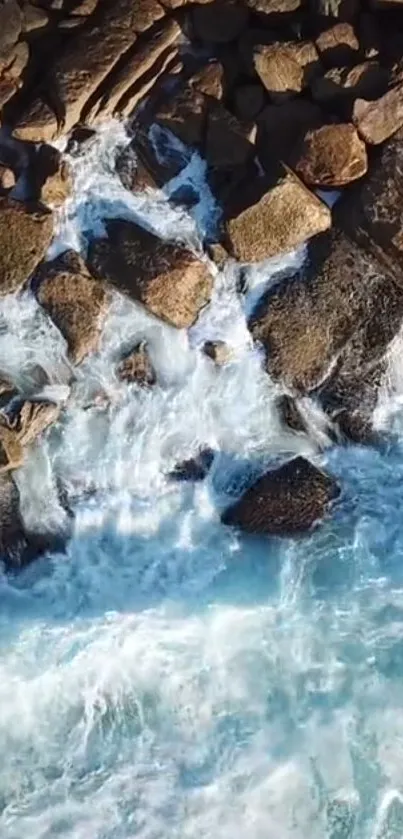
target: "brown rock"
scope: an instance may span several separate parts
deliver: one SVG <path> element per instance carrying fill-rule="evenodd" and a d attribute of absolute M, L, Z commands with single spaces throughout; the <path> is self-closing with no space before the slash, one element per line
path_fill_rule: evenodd
<path fill-rule="evenodd" d="M 292 172 L 283 169 L 282 173 L 275 185 L 268 189 L 261 198 L 238 215 L 226 222 L 226 245 L 230 250 L 231 254 L 242 262 L 257 262 L 291 251 L 311 237 L 328 229 L 331 224 L 331 215 L 328 207 L 312 194 Z"/>
<path fill-rule="evenodd" d="M 214 262 L 219 269 L 222 269 L 229 257 L 229 254 L 221 243 L 209 243 L 207 247 L 207 251 L 210 259 Z"/>
<path fill-rule="evenodd" d="M 135 383 L 141 386 L 153 386 L 156 382 L 156 375 L 147 348 L 146 342 L 142 341 L 134 347 L 132 351 L 123 359 L 118 368 L 118 376 L 120 380 L 129 383 Z"/>
<path fill-rule="evenodd" d="M 403 126 L 403 82 L 400 85 L 392 89 L 379 99 L 373 102 L 367 101 L 363 99 L 357 99 L 354 106 L 353 115 L 353 121 L 356 126 L 359 133 L 366 142 L 375 145 L 382 143 L 391 136 Z"/>
<path fill-rule="evenodd" d="M 9 190 L 15 186 L 16 179 L 13 171 L 8 167 L 0 164 L 0 186 L 2 190 Z"/>
<path fill-rule="evenodd" d="M 253 145 L 246 137 L 246 130 L 238 121 L 221 103 L 211 101 L 208 113 L 204 155 L 209 165 L 215 168 L 228 168 L 242 165 L 249 159 L 254 156 L 255 150 Z"/>
<path fill-rule="evenodd" d="M 307 133 L 305 137 L 304 144 L 295 166 L 297 173 L 308 186 L 341 187 L 361 177 L 366 173 L 368 166 L 366 147 L 359 137 L 353 125 L 347 123 L 343 124 L 326 125 Z"/>
<path fill-rule="evenodd" d="M 193 29 L 195 37 L 205 42 L 218 43 L 226 43 L 235 40 L 241 33 L 247 24 L 248 16 L 247 8 L 240 2 L 236 0 L 219 0 L 218 2 L 214 2 L 204 5 L 195 6 L 192 13 L 192 17 Z"/>
<path fill-rule="evenodd" d="M 200 92 L 189 87 L 186 87 L 162 103 L 156 114 L 156 122 L 163 127 L 168 129 L 184 143 L 191 146 L 201 146 L 203 140 L 207 114 L 206 97 Z"/>
<path fill-rule="evenodd" d="M 58 404 L 44 400 L 28 400 L 20 399 L 12 402 L 8 408 L 4 423 L 11 432 L 14 433 L 18 441 L 23 447 L 29 445 L 51 425 L 57 421 L 60 413 L 60 407 Z"/>
<path fill-rule="evenodd" d="M 74 15 L 84 16 L 88 16 L 94 12 L 98 5 L 98 0 L 78 0 L 78 2 L 75 2 L 73 7 Z"/>
<path fill-rule="evenodd" d="M 311 81 L 320 70 L 320 61 L 314 44 L 309 41 L 277 43 L 257 46 L 254 50 L 254 65 L 257 73 L 273 101 L 281 102 L 285 99 L 295 96 L 308 86 Z"/>
<path fill-rule="evenodd" d="M 366 99 L 375 99 L 384 94 L 388 85 L 388 71 L 379 65 L 378 61 L 365 61 L 352 68 L 345 67 L 329 69 L 323 77 L 315 79 L 312 85 L 312 95 L 315 100 L 320 103 L 328 104 L 332 107 L 336 107 L 341 103 L 350 109 L 356 97 L 362 97 Z"/>
<path fill-rule="evenodd" d="M 7 406 L 11 399 L 18 395 L 18 391 L 15 386 L 9 378 L 5 374 L 1 373 L 0 376 L 0 410 Z"/>
<path fill-rule="evenodd" d="M 15 95 L 17 91 L 19 86 L 16 81 L 5 77 L 0 80 L 0 108 L 4 105 Z"/>
<path fill-rule="evenodd" d="M 222 100 L 224 81 L 224 69 L 222 65 L 219 61 L 213 60 L 206 64 L 196 73 L 189 79 L 189 84 L 195 89 L 200 92 L 218 100 Z"/>
<path fill-rule="evenodd" d="M 282 394 L 276 401 L 276 406 L 282 423 L 286 428 L 298 433 L 307 433 L 307 428 L 298 406 L 298 400 L 295 399 L 288 394 Z"/>
<path fill-rule="evenodd" d="M 10 471 L 21 467 L 24 460 L 23 448 L 17 434 L 0 421 L 0 475 Z"/>
<path fill-rule="evenodd" d="M 214 361 L 217 366 L 223 366 L 231 360 L 233 354 L 231 348 L 224 341 L 220 340 L 210 341 L 205 342 L 203 346 L 203 353 L 208 357 Z"/>
<path fill-rule="evenodd" d="M 398 330 L 403 316 L 403 296 L 376 260 L 338 231 L 334 231 L 326 236 L 317 238 L 309 246 L 309 258 L 304 272 L 291 280 L 285 280 L 267 290 L 249 321 L 249 327 L 255 340 L 261 342 L 266 352 L 266 368 L 274 379 L 282 382 L 289 391 L 303 395 L 321 387 L 336 370 L 340 376 L 343 368 L 350 367 L 362 372 L 363 366 L 361 359 L 371 364 L 383 357 L 390 342 Z M 355 376 L 356 398 L 359 398 L 359 376 Z M 365 351 L 360 350 L 365 333 Z M 369 323 L 372 331 L 367 332 Z"/>
<path fill-rule="evenodd" d="M 72 180 L 68 163 L 63 158 L 60 152 L 51 145 L 42 144 L 32 159 L 32 164 L 30 172 L 31 180 L 31 187 L 35 198 L 55 207 L 61 206 L 71 193 L 72 189 Z"/>
<path fill-rule="evenodd" d="M 21 10 L 16 0 L 8 0 L 0 5 L 0 66 L 4 67 L 7 62 L 10 52 L 18 40 L 21 32 L 22 21 Z"/>
<path fill-rule="evenodd" d="M 53 234 L 53 220 L 51 214 L 36 210 L 31 210 L 23 204 L 5 197 L 0 197 L 0 296 L 17 291 L 28 278 L 41 260 L 49 245 Z"/>
<path fill-rule="evenodd" d="M 49 23 L 49 17 L 45 10 L 38 6 L 32 5 L 29 3 L 24 3 L 22 10 L 23 11 L 22 24 L 22 30 L 24 33 L 28 33 L 44 27 Z"/>
<path fill-rule="evenodd" d="M 359 43 L 353 27 L 348 23 L 339 23 L 321 33 L 315 41 L 317 49 L 322 60 L 326 67 L 332 68 L 356 63 L 359 56 Z"/>
<path fill-rule="evenodd" d="M 79 255 L 72 251 L 68 251 L 53 261 L 42 265 L 35 276 L 36 297 L 67 342 L 69 356 L 74 364 L 80 364 L 88 354 L 98 349 L 99 339 L 108 304 L 108 296 L 105 287 L 98 281 L 92 278 Z"/>
<path fill-rule="evenodd" d="M 69 40 L 64 50 L 52 67 L 51 92 L 58 92 L 57 117 L 40 98 L 34 98 L 20 119 L 14 130 L 15 137 L 26 140 L 47 141 L 54 139 L 63 129 L 67 133 L 78 122 L 85 119 L 87 106 L 97 89 L 107 77 L 114 66 L 136 39 L 136 32 L 141 32 L 147 29 L 158 19 L 164 15 L 163 7 L 155 0 L 109 0 L 102 4 L 102 9 L 94 22 L 83 27 L 74 39 Z"/>
<path fill-rule="evenodd" d="M 238 502 L 223 513 L 221 519 L 224 524 L 238 527 L 246 532 L 282 536 L 289 536 L 307 531 L 317 524 L 326 514 L 332 501 L 338 497 L 340 490 L 334 478 L 321 471 L 303 457 L 297 457 L 277 469 L 267 472 L 249 489 Z"/>
<path fill-rule="evenodd" d="M 234 109 L 238 119 L 248 121 L 255 120 L 262 110 L 265 104 L 265 92 L 261 85 L 253 83 L 249 84 L 245 83 L 236 88 L 234 95 Z"/>
<path fill-rule="evenodd" d="M 206 264 L 185 248 L 179 245 L 162 241 L 152 233 L 131 222 L 118 219 L 105 221 L 109 238 L 92 242 L 89 249 L 89 259 L 90 265 L 97 275 L 109 281 L 118 289 L 144 305 L 151 313 L 178 328 L 186 328 L 192 325 L 196 319 L 200 309 L 209 301 L 212 288 L 212 278 Z"/>
<path fill-rule="evenodd" d="M 256 143 L 260 160 L 269 172 L 272 167 L 274 160 L 281 160 L 288 164 L 291 160 L 294 149 L 298 146 L 308 130 L 319 127 L 324 121 L 324 116 L 319 107 L 304 99 L 297 99 L 286 102 L 282 105 L 268 105 L 259 116 L 258 123 L 258 134 Z"/>
<path fill-rule="evenodd" d="M 5 74 L 9 79 L 22 82 L 20 78 L 28 63 L 30 54 L 29 45 L 24 41 L 17 43 L 12 52 L 12 58 L 5 71 Z"/>
<path fill-rule="evenodd" d="M 140 191 L 145 188 L 161 188 L 173 178 L 177 176 L 187 163 L 186 158 L 170 146 L 169 151 L 162 161 L 158 156 L 153 144 L 150 140 L 147 131 L 142 131 L 138 129 L 130 144 L 123 149 L 116 161 L 116 169 L 124 186 L 133 192 Z"/>
<path fill-rule="evenodd" d="M 298 9 L 303 5 L 302 0 L 247 0 L 248 7 L 253 11 L 268 15 L 279 15 L 292 13 Z"/>

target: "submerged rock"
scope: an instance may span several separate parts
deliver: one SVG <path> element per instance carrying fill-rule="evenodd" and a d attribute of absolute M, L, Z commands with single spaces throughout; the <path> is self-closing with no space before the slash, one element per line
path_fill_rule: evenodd
<path fill-rule="evenodd" d="M 181 482 L 190 481 L 202 481 L 207 475 L 213 462 L 215 454 L 213 450 L 209 448 L 205 448 L 200 451 L 198 455 L 192 458 L 183 461 L 177 464 L 172 471 L 168 473 L 168 477 L 172 480 Z"/>
<path fill-rule="evenodd" d="M 73 251 L 67 251 L 55 260 L 41 265 L 34 278 L 34 286 L 37 299 L 66 340 L 70 359 L 76 364 L 80 364 L 87 355 L 97 349 L 103 322 L 106 315 L 108 304 L 108 293 L 104 285 L 90 275 L 81 257 Z"/>
<path fill-rule="evenodd" d="M 135 346 L 131 351 L 120 363 L 118 367 L 118 376 L 120 380 L 129 383 L 135 383 L 141 386 L 153 386 L 156 382 L 156 375 L 147 348 L 147 343 L 144 340 Z"/>
<path fill-rule="evenodd" d="M 224 524 L 235 526 L 249 533 L 288 536 L 305 532 L 320 521 L 326 514 L 332 501 L 338 497 L 340 490 L 336 480 L 319 469 L 302 457 L 298 457 L 276 469 L 268 472 L 249 488 L 240 500 L 222 514 L 221 519 Z"/>
<path fill-rule="evenodd" d="M 200 310 L 210 299 L 213 280 L 206 263 L 183 246 L 163 241 L 149 231 L 132 222 L 121 219 L 105 221 L 109 239 L 94 240 L 90 245 L 88 257 L 91 268 L 97 275 L 113 284 L 118 290 L 127 294 L 136 301 L 143 304 L 149 312 L 176 327 L 187 328 L 194 323 Z"/>
<path fill-rule="evenodd" d="M 22 203 L 5 197 L 0 197 L 0 295 L 12 293 L 18 290 L 30 276 L 43 257 L 50 243 L 53 233 L 53 222 L 52 215 L 38 208 L 31 209 Z"/>

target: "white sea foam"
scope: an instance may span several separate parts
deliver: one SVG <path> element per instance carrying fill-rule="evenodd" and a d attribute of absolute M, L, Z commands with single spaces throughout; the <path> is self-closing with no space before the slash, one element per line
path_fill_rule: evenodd
<path fill-rule="evenodd" d="M 283 269 L 295 270 L 305 252 L 246 272 L 246 295 L 238 294 L 238 266 L 216 274 L 213 299 L 189 334 L 171 329 L 118 295 L 113 300 L 98 353 L 78 367 L 61 423 L 33 450 L 18 477 L 24 514 L 29 524 L 62 522 L 63 512 L 57 499 L 56 478 L 64 482 L 77 515 L 67 553 L 37 562 L 18 577 L 0 579 L 0 839 L 224 839 L 242 835 L 254 839 L 401 839 L 402 830 L 403 656 L 403 598 L 401 502 L 403 455 L 399 444 L 384 453 L 362 448 L 333 449 L 317 454 L 327 432 L 311 404 L 302 404 L 319 444 L 282 429 L 274 406 L 277 390 L 263 371 L 261 355 L 251 343 L 245 320 L 258 295 Z M 339 476 L 344 494 L 331 520 L 303 541 L 243 539 L 219 523 L 222 498 L 235 496 L 256 466 L 292 452 L 305 452 Z M 113 173 L 114 153 L 127 139 L 121 126 L 107 125 L 86 155 L 75 160 L 75 193 L 59 216 L 53 253 L 86 243 L 82 232 L 102 232 L 103 214 L 140 219 L 169 239 L 178 237 L 198 250 L 212 196 L 191 216 L 168 204 L 169 191 L 130 196 Z M 63 339 L 27 293 L 20 300 L 1 300 L 0 364 L 25 390 L 35 387 L 34 362 L 46 370 L 52 384 L 63 389 L 71 377 Z M 159 384 L 148 392 L 118 382 L 114 370 L 119 354 L 143 337 L 148 341 Z M 198 485 L 174 485 L 165 476 L 178 459 L 189 457 L 203 444 L 218 451 L 209 479 Z M 399 352 L 393 351 L 390 362 L 395 394 L 392 412 L 387 389 L 378 410 L 385 424 L 393 417 L 399 434 Z M 228 340 L 234 360 L 219 370 L 199 350 L 205 339 Z M 202 163 L 193 157 L 185 178 L 199 180 Z M 93 396 L 104 391 L 111 406 L 93 405 Z"/>

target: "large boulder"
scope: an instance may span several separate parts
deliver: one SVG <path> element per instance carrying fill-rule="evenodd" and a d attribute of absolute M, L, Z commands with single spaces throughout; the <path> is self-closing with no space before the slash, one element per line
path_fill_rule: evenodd
<path fill-rule="evenodd" d="M 320 71 L 321 65 L 315 45 L 309 41 L 290 41 L 256 45 L 253 56 L 255 69 L 272 100 L 280 102 L 293 97 L 300 93 Z"/>
<path fill-rule="evenodd" d="M 29 277 L 43 257 L 50 243 L 53 233 L 53 220 L 51 214 L 35 207 L 31 209 L 22 203 L 5 197 L 0 197 L 0 295 L 12 293 L 18 290 Z"/>
<path fill-rule="evenodd" d="M 243 262 L 258 262 L 291 251 L 311 237 L 328 229 L 331 224 L 331 214 L 327 206 L 311 193 L 293 173 L 283 168 L 275 183 L 266 190 L 263 195 L 248 206 L 237 215 L 227 221 L 225 227 L 225 245 L 232 256 Z"/>
<path fill-rule="evenodd" d="M 239 501 L 224 512 L 221 517 L 223 524 L 235 526 L 248 533 L 288 536 L 305 532 L 321 521 L 328 511 L 331 503 L 338 497 L 340 490 L 336 480 L 302 457 L 297 457 L 277 469 L 266 472 L 260 479 L 249 488 Z"/>
<path fill-rule="evenodd" d="M 132 222 L 121 219 L 106 220 L 108 238 L 95 240 L 90 244 L 88 256 L 90 266 L 97 276 L 109 281 L 118 290 L 127 294 L 134 300 L 143 304 L 149 312 L 178 328 L 187 328 L 194 323 L 200 310 L 210 299 L 213 281 L 207 264 L 186 248 L 178 244 L 163 241 L 149 231 Z"/>
<path fill-rule="evenodd" d="M 368 163 L 365 143 L 360 139 L 353 125 L 348 123 L 325 125 L 320 128 L 309 131 L 305 136 L 303 146 L 294 165 L 299 176 L 308 186 L 331 187 L 341 187 L 363 176 L 367 171 Z"/>
<path fill-rule="evenodd" d="M 88 354 L 97 350 L 102 327 L 108 306 L 108 294 L 104 285 L 90 275 L 81 257 L 73 251 L 69 251 L 52 261 L 41 265 L 35 276 L 33 284 L 38 301 L 58 328 L 67 342 L 69 357 L 74 364 L 80 364 Z"/>
<path fill-rule="evenodd" d="M 354 105 L 353 114 L 353 121 L 356 126 L 359 133 L 366 142 L 372 145 L 377 145 L 382 143 L 400 129 L 403 125 L 403 82 L 386 93 L 380 98 L 374 101 L 369 101 L 362 99 L 357 99 Z"/>

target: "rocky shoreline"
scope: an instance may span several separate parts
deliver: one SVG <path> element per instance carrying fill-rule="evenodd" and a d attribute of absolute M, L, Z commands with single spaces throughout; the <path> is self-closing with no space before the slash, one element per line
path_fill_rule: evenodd
<path fill-rule="evenodd" d="M 211 299 L 214 283 L 213 261 L 218 271 L 230 260 L 253 265 L 287 253 L 308 241 L 308 255 L 303 269 L 281 278 L 264 293 L 247 323 L 254 342 L 263 348 L 267 372 L 283 392 L 278 406 L 281 421 L 298 434 L 309 433 L 299 401 L 309 399 L 324 412 L 335 443 L 378 445 L 371 421 L 391 345 L 403 321 L 403 13 L 400 2 L 344 0 L 225 0 L 199 4 L 152 0 L 5 0 L 0 6 L 0 296 L 30 291 L 65 339 L 71 370 L 97 349 L 112 291 L 122 293 L 174 328 L 188 330 Z M 72 177 L 65 158 L 52 143 L 64 136 L 71 155 L 86 155 L 99 125 L 112 117 L 126 119 L 131 140 L 116 158 L 116 171 L 127 191 L 164 188 L 186 166 L 186 151 L 197 151 L 206 165 L 207 183 L 222 212 L 217 232 L 206 237 L 201 255 L 177 242 L 167 242 L 135 222 L 120 217 L 105 219 L 106 237 L 92 239 L 84 255 L 70 250 L 50 261 L 46 256 L 54 231 L 53 213 L 72 193 Z M 19 493 L 12 474 L 23 464 L 25 450 L 59 419 L 64 407 L 41 395 L 46 385 L 40 374 L 35 392 L 22 393 L 6 375 L 0 375 L 0 550 L 7 567 L 15 568 L 64 540 L 60 535 L 27 533 L 19 509 Z M 300 457 L 261 478 L 221 519 L 249 531 L 284 535 L 304 531 L 320 520 L 338 493 L 334 480 Z M 143 340 L 121 357 L 116 374 L 122 381 L 152 388 L 158 380 Z M 202 479 L 213 461 L 201 452 L 192 463 L 178 464 L 173 479 Z M 231 349 L 218 340 L 206 343 L 205 354 L 216 364 L 231 363 Z M 191 189 L 182 189 L 170 199 L 186 208 L 198 201 Z M 152 134 L 174 138 L 170 154 L 160 155 Z M 341 193 L 332 210 L 334 189 Z"/>

